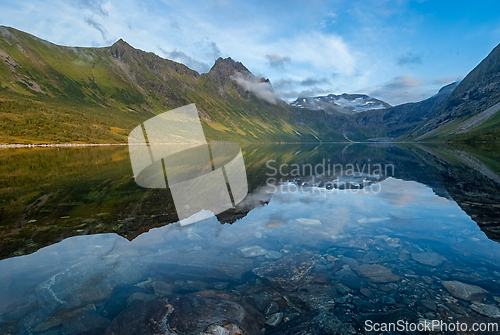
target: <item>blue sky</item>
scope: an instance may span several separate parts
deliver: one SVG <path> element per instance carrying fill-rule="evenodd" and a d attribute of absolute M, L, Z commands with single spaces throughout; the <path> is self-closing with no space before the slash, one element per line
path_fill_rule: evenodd
<path fill-rule="evenodd" d="M 500 42 L 500 4 L 496 1 L 401 0 L 339 1 L 245 1 L 213 0 L 199 1 L 177 0 L 53 0 L 49 2 L 40 0 L 2 0 L 0 7 L 0 24 L 14 27 L 58 44 L 74 46 L 106 46 L 122 38 L 134 47 L 155 53 L 162 57 L 179 61 L 200 72 L 207 72 L 218 57 L 230 57 L 241 62 L 255 74 L 269 79 L 282 98 L 289 101 L 301 96 L 311 96 L 332 93 L 365 93 L 393 104 L 422 100 L 436 93 L 439 88 L 465 76 Z"/>

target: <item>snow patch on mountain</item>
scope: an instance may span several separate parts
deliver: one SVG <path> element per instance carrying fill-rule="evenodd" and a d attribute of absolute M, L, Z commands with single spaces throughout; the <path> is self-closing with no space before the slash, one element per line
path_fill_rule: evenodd
<path fill-rule="evenodd" d="M 300 98 L 289 104 L 292 106 L 316 110 L 335 110 L 342 113 L 350 114 L 354 114 L 370 110 L 384 109 L 391 107 L 388 103 L 362 94 L 344 94 L 340 95 L 330 94 L 326 96 L 322 96 L 305 98 Z"/>

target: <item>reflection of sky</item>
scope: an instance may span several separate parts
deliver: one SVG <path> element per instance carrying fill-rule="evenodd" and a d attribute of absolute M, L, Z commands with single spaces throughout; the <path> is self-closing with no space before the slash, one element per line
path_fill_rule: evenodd
<path fill-rule="evenodd" d="M 0 313 L 11 308 L 10 304 L 33 298 L 33 293 L 49 289 L 55 292 L 56 301 L 65 301 L 56 291 L 61 284 L 73 278 L 73 285 L 78 285 L 102 272 L 102 280 L 112 286 L 125 283 L 133 284 L 149 276 L 148 271 L 153 268 L 189 265 L 202 270 L 210 268 L 230 277 L 238 278 L 237 265 L 242 267 L 241 271 L 247 271 L 256 266 L 256 261 L 244 258 L 239 248 L 246 246 L 259 246 L 267 250 L 282 251 L 285 244 L 291 244 L 296 252 L 305 249 L 319 250 L 341 245 L 345 241 L 366 238 L 373 241 L 382 236 L 400 239 L 406 245 L 413 245 L 424 250 L 431 249 L 442 254 L 450 260 L 457 259 L 453 253 L 467 251 L 469 261 L 486 259 L 493 264 L 498 264 L 500 252 L 499 244 L 489 240 L 455 202 L 438 196 L 428 187 L 420 183 L 389 178 L 384 181 L 361 190 L 334 190 L 324 193 L 305 188 L 300 192 L 295 192 L 293 188 L 275 193 L 269 204 L 252 210 L 247 216 L 233 224 L 220 225 L 215 217 L 186 226 L 175 224 L 153 229 L 130 242 L 116 234 L 107 234 L 72 237 L 30 255 L 2 260 L 0 266 Z M 49 304 L 51 298 L 44 297 L 42 304 Z"/>
<path fill-rule="evenodd" d="M 461 211 L 456 203 L 436 195 L 427 186 L 417 183 L 389 178 L 379 184 L 375 184 L 366 189 L 356 190 L 333 190 L 320 193 L 309 188 L 304 188 L 302 192 L 295 192 L 294 187 L 285 187 L 288 192 L 275 194 L 269 206 L 270 210 L 280 212 L 282 216 L 289 220 L 295 217 L 306 217 L 318 219 L 329 226 L 337 226 L 348 227 L 354 225 L 359 226 L 358 221 L 364 219 L 391 218 L 391 222 L 396 221 L 400 224 L 414 220 L 419 221 L 428 221 L 430 212 L 434 218 L 440 217 L 444 219 L 452 212 L 460 217 L 461 222 L 467 225 L 474 224 L 465 213 Z"/>

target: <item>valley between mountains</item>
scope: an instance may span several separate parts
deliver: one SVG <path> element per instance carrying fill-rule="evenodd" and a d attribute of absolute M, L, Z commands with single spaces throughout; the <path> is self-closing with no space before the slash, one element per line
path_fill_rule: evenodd
<path fill-rule="evenodd" d="M 91 48 L 59 46 L 9 27 L 0 26 L 0 144 L 109 143 L 126 143 L 129 132 L 137 125 L 153 116 L 194 102 L 198 109 L 207 140 L 228 140 L 241 143 L 298 142 L 388 142 L 394 141 L 441 142 L 497 142 L 500 138 L 500 44 L 460 82 L 450 83 L 430 98 L 420 102 L 391 106 L 383 101 L 361 94 L 330 95 L 321 97 L 302 97 L 289 104 L 277 98 L 269 80 L 256 77 L 242 64 L 230 58 L 218 59 L 208 73 L 201 74 L 179 63 L 134 48 L 121 39 L 109 47 Z"/>

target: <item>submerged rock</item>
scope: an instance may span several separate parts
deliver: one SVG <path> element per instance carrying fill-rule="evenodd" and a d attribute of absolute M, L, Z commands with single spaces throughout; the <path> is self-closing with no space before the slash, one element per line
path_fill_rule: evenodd
<path fill-rule="evenodd" d="M 208 326 L 204 331 L 199 334 L 201 335 L 240 335 L 244 334 L 243 330 L 238 326 L 234 324 L 227 321 L 223 321 L 219 324 L 213 324 Z"/>
<path fill-rule="evenodd" d="M 315 264 L 314 258 L 314 254 L 310 252 L 306 252 L 299 254 L 289 254 L 276 261 L 255 269 L 252 271 L 258 276 L 266 279 L 274 285 L 284 290 L 291 291 L 295 290 L 303 284 L 307 276 L 311 271 Z"/>
<path fill-rule="evenodd" d="M 299 218 L 295 220 L 302 224 L 309 225 L 321 225 L 321 222 L 319 220 L 315 219 L 301 218 Z"/>
<path fill-rule="evenodd" d="M 427 276 L 422 276 L 422 280 L 428 285 L 431 285 L 433 283 L 433 279 L 431 277 Z"/>
<path fill-rule="evenodd" d="M 355 267 L 359 265 L 358 261 L 352 258 L 341 255 L 340 257 L 340 261 L 347 265 L 349 265 L 351 267 Z"/>
<path fill-rule="evenodd" d="M 360 291 L 361 294 L 367 298 L 370 299 L 373 297 L 373 291 L 368 288 L 361 288 Z"/>
<path fill-rule="evenodd" d="M 412 253 L 412 258 L 416 261 L 422 264 L 433 267 L 437 267 L 438 266 L 443 262 L 444 258 L 440 255 L 436 253 L 432 252 L 425 252 L 423 253 Z"/>
<path fill-rule="evenodd" d="M 424 309 L 424 310 L 437 311 L 437 307 L 435 302 L 428 300 L 422 300 L 421 299 L 420 304 Z"/>
<path fill-rule="evenodd" d="M 115 287 L 121 284 L 127 284 L 137 282 L 140 275 L 141 267 L 131 262 L 121 258 L 113 257 L 105 258 L 92 258 L 86 259 L 56 274 L 47 280 L 38 285 L 35 292 L 40 304 L 44 306 L 47 310 L 72 309 L 103 301 L 109 298 Z"/>
<path fill-rule="evenodd" d="M 458 281 L 443 281 L 442 284 L 448 291 L 453 297 L 464 300 L 469 301 L 475 301 L 479 302 L 485 300 L 489 292 L 478 286 L 466 284 Z"/>
<path fill-rule="evenodd" d="M 32 293 L 23 295 L 10 293 L 10 291 L 6 296 L 5 291 L 0 293 L 3 297 L 2 301 L 0 304 L 0 323 L 7 322 L 18 319 L 31 312 L 37 308 L 38 304 L 36 296 Z"/>
<path fill-rule="evenodd" d="M 360 299 L 353 299 L 353 302 L 352 302 L 360 311 L 364 312 L 368 312 L 376 310 L 376 309 L 375 305 L 368 301 L 367 301 Z"/>
<path fill-rule="evenodd" d="M 307 292 L 302 291 L 298 293 L 295 297 L 300 301 L 306 304 L 303 308 L 306 310 L 329 310 L 335 307 L 336 300 L 329 295 L 330 292 L 318 288 L 312 291 L 308 290 Z"/>
<path fill-rule="evenodd" d="M 280 310 L 278 303 L 275 301 L 274 301 L 266 308 L 265 313 L 266 315 L 270 315 L 279 312 Z"/>
<path fill-rule="evenodd" d="M 357 276 L 353 275 L 355 276 L 345 276 L 340 279 L 340 282 L 345 285 L 352 289 L 357 290 L 359 290 L 364 283 L 362 279 Z"/>
<path fill-rule="evenodd" d="M 173 287 L 171 284 L 161 281 L 156 281 L 151 284 L 153 288 L 154 292 L 154 294 L 160 297 L 164 297 L 173 293 Z"/>
<path fill-rule="evenodd" d="M 387 217 L 379 217 L 377 218 L 366 218 L 358 219 L 357 222 L 362 224 L 375 223 L 386 221 L 391 219 Z"/>
<path fill-rule="evenodd" d="M 284 314 L 280 312 L 279 312 L 269 316 L 266 321 L 266 324 L 271 325 L 269 326 L 275 327 L 279 325 L 282 322 Z"/>
<path fill-rule="evenodd" d="M 237 329 L 239 329 L 241 334 L 261 334 L 260 330 L 264 325 L 265 321 L 263 316 L 250 306 L 246 304 L 222 299 L 210 299 L 193 295 L 179 297 L 173 304 L 174 310 L 168 323 L 171 329 L 175 330 L 176 334 L 197 334 L 204 332 L 208 334 L 212 333 L 216 330 L 223 331 L 217 334 L 231 334 L 231 331 L 237 331 L 233 334 L 238 334 Z"/>
<path fill-rule="evenodd" d="M 495 306 L 491 305 L 489 305 L 477 302 L 475 302 L 471 304 L 470 308 L 476 312 L 491 318 L 500 318 L 500 309 Z"/>
<path fill-rule="evenodd" d="M 399 281 L 401 277 L 395 274 L 389 269 L 381 265 L 375 264 L 366 264 L 354 268 L 354 270 L 357 274 L 366 278 L 370 281 L 374 283 L 387 283 Z"/>
<path fill-rule="evenodd" d="M 173 289 L 178 292 L 193 292 L 206 290 L 208 286 L 206 282 L 199 280 L 191 280 L 183 281 L 179 280 L 179 281 L 174 282 L 175 286 Z"/>
<path fill-rule="evenodd" d="M 262 293 L 258 294 L 252 294 L 246 297 L 245 301 L 261 312 L 264 312 L 265 310 L 269 305 L 272 300 L 272 296 L 265 292 Z"/>
<path fill-rule="evenodd" d="M 105 335 L 142 335 L 165 334 L 175 334 L 171 330 L 167 322 L 168 320 L 168 316 L 172 313 L 173 309 L 172 305 L 165 299 L 160 299 L 152 301 L 146 302 L 136 304 L 120 313 L 111 323 L 106 330 Z"/>
<path fill-rule="evenodd" d="M 350 293 L 351 291 L 350 289 L 343 284 L 341 283 L 339 283 L 334 286 L 334 287 L 338 293 L 344 296 Z"/>
<path fill-rule="evenodd" d="M 239 335 L 243 334 L 252 335 L 261 334 L 260 329 L 265 325 L 265 319 L 260 313 L 247 304 L 220 298 L 216 295 L 209 295 L 216 298 L 209 298 L 192 294 L 188 294 L 180 297 L 171 303 L 165 298 L 134 304 L 119 314 L 111 323 L 106 330 L 105 335 L 151 335 L 155 334 L 174 335 L 202 334 L 209 335 Z"/>
<path fill-rule="evenodd" d="M 366 282 L 360 278 L 349 268 L 344 268 L 335 273 L 335 278 L 339 280 L 341 284 L 342 284 L 350 288 L 355 290 L 359 290 Z"/>
<path fill-rule="evenodd" d="M 389 295 L 386 295 L 382 296 L 376 300 L 378 304 L 387 305 L 392 305 L 396 304 L 396 300 L 392 297 Z"/>
<path fill-rule="evenodd" d="M 281 253 L 276 251 L 270 250 L 266 252 L 265 257 L 266 259 L 270 259 L 274 260 L 275 259 L 279 259 L 282 255 Z"/>
<path fill-rule="evenodd" d="M 393 283 L 388 283 L 390 284 L 381 285 L 379 288 L 380 291 L 385 292 L 393 292 L 398 290 L 399 289 L 398 285 L 397 285 Z"/>
<path fill-rule="evenodd" d="M 109 324 L 109 320 L 103 317 L 94 311 L 88 311 L 80 315 L 76 315 L 76 311 L 72 311 L 64 314 L 59 313 L 39 325 L 33 329 L 33 333 L 46 335 L 71 334 L 87 334 L 91 335 L 96 334 L 103 334 Z"/>
<path fill-rule="evenodd" d="M 251 246 L 247 247 L 242 247 L 238 249 L 243 253 L 244 256 L 249 258 L 261 256 L 262 256 L 269 252 L 265 249 L 259 246 Z"/>

